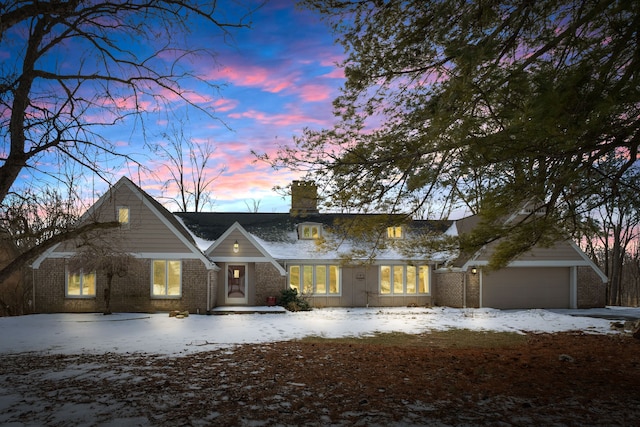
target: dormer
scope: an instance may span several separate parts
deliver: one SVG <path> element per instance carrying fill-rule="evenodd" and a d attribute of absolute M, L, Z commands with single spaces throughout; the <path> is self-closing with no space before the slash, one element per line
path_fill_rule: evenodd
<path fill-rule="evenodd" d="M 523 205 L 517 215 L 525 215 L 529 216 L 533 215 L 536 216 L 540 216 L 544 215 L 544 205 L 538 201 L 534 200 L 528 202 Z"/>
<path fill-rule="evenodd" d="M 404 231 L 402 226 L 391 226 L 387 227 L 387 239 L 393 240 L 397 240 L 402 239 L 404 234 L 403 231 Z"/>
<path fill-rule="evenodd" d="M 318 223 L 310 222 L 306 222 L 298 225 L 298 236 L 299 240 L 314 240 L 322 238 L 322 224 Z"/>

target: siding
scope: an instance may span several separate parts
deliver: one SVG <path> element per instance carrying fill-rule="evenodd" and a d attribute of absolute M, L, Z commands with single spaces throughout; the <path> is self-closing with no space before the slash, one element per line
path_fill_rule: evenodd
<path fill-rule="evenodd" d="M 582 257 L 568 241 L 561 241 L 548 248 L 538 246 L 517 258 L 516 261 L 583 261 Z M 478 261 L 489 261 L 490 255 L 493 251 L 492 250 L 493 245 L 489 245 L 487 249 L 478 257 Z"/>
<path fill-rule="evenodd" d="M 128 207 L 130 211 L 130 224 L 125 228 L 105 231 L 100 234 L 100 238 L 110 238 L 127 251 L 133 253 L 187 253 L 192 252 L 175 234 L 168 229 L 166 224 L 144 203 L 144 198 L 132 192 L 128 185 L 120 185 L 117 190 L 105 196 L 102 203 L 93 214 L 89 220 L 108 221 L 116 220 L 118 207 Z M 74 252 L 78 246 L 76 240 L 59 245 L 55 252 Z"/>
<path fill-rule="evenodd" d="M 209 255 L 213 258 L 220 257 L 229 257 L 238 258 L 238 262 L 242 262 L 242 259 L 251 258 L 264 258 L 264 255 L 237 229 L 232 231 L 223 241 L 219 243 Z M 238 240 L 239 248 L 238 254 L 233 252 L 233 246 L 236 240 L 237 242 Z"/>
<path fill-rule="evenodd" d="M 430 306 L 432 301 L 431 295 L 420 294 L 410 295 L 385 295 L 383 296 L 379 294 L 379 265 L 372 265 L 370 266 L 345 266 L 341 267 L 341 295 L 337 296 L 314 296 L 308 297 L 310 304 L 315 307 L 394 307 L 417 306 Z M 430 283 L 433 290 L 433 273 Z"/>

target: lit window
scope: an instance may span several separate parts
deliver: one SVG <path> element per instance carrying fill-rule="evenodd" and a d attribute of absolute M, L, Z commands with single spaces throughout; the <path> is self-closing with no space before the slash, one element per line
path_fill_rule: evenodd
<path fill-rule="evenodd" d="M 289 268 L 289 286 L 295 289 L 300 293 L 311 295 L 340 295 L 339 265 L 291 265 Z"/>
<path fill-rule="evenodd" d="M 301 224 L 300 227 L 300 232 L 299 234 L 301 239 L 308 239 L 310 240 L 315 239 L 319 239 L 321 236 L 321 224 Z"/>
<path fill-rule="evenodd" d="M 429 267 L 427 266 L 421 266 L 419 267 L 418 286 L 418 292 L 421 293 L 430 293 L 429 282 Z"/>
<path fill-rule="evenodd" d="M 68 272 L 67 276 L 66 291 L 66 295 L 72 297 L 96 297 L 96 272 L 86 273 L 82 272 L 76 273 Z"/>
<path fill-rule="evenodd" d="M 177 260 L 154 260 L 152 264 L 152 296 L 157 297 L 175 297 L 181 295 L 181 261 Z"/>
<path fill-rule="evenodd" d="M 380 294 L 387 295 L 404 295 L 429 294 L 429 266 L 419 266 L 419 267 L 407 265 L 381 265 L 379 271 L 379 278 Z"/>
<path fill-rule="evenodd" d="M 400 226 L 394 226 L 390 227 L 387 227 L 387 238 L 392 239 L 401 239 L 402 237 L 402 227 Z"/>
<path fill-rule="evenodd" d="M 118 207 L 118 222 L 119 222 L 121 226 L 128 226 L 130 222 L 130 215 L 129 208 L 127 207 Z"/>
<path fill-rule="evenodd" d="M 296 289 L 300 294 L 300 266 L 290 266 L 289 269 L 289 286 L 294 289 Z"/>

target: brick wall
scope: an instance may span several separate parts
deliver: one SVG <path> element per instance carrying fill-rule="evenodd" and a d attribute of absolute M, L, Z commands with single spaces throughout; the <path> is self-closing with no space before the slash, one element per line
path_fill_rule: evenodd
<path fill-rule="evenodd" d="M 432 279 L 433 277 L 433 297 L 432 301 L 434 305 L 454 307 L 463 307 L 463 285 L 464 273 L 458 272 L 444 271 L 446 272 L 433 272 Z"/>
<path fill-rule="evenodd" d="M 577 308 L 585 308 L 604 307 L 606 304 L 606 283 L 603 283 L 599 276 L 591 267 L 581 266 L 577 268 Z"/>
<path fill-rule="evenodd" d="M 466 307 L 472 308 L 476 308 L 480 307 L 480 273 L 472 274 L 469 272 L 467 272 L 466 277 Z"/>
<path fill-rule="evenodd" d="M 270 263 L 255 263 L 255 273 L 256 289 L 255 291 L 256 305 L 265 305 L 267 296 L 274 296 L 279 297 L 282 290 L 286 288 L 286 277 L 281 275 L 279 271 Z"/>
<path fill-rule="evenodd" d="M 131 266 L 126 276 L 113 278 L 111 296 L 111 311 L 116 312 L 161 312 L 173 310 L 187 310 L 191 313 L 205 313 L 207 306 L 207 296 L 208 272 L 200 260 L 182 260 L 182 294 L 180 298 L 159 299 L 151 298 L 151 259 L 139 260 Z M 96 286 L 96 296 L 92 298 L 65 298 L 65 276 L 66 272 L 64 259 L 48 259 L 43 262 L 38 270 L 34 270 L 35 292 L 35 311 L 40 313 L 63 312 L 103 312 L 105 308 L 104 290 L 107 285 L 107 278 L 103 275 L 98 274 Z"/>

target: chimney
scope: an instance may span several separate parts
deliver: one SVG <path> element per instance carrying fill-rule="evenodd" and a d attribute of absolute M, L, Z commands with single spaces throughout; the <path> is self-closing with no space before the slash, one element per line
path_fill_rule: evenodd
<path fill-rule="evenodd" d="M 304 216 L 310 214 L 317 214 L 319 213 L 317 205 L 318 200 L 317 187 L 312 181 L 300 181 L 294 180 L 291 185 L 291 205 L 290 214 L 293 216 Z"/>

